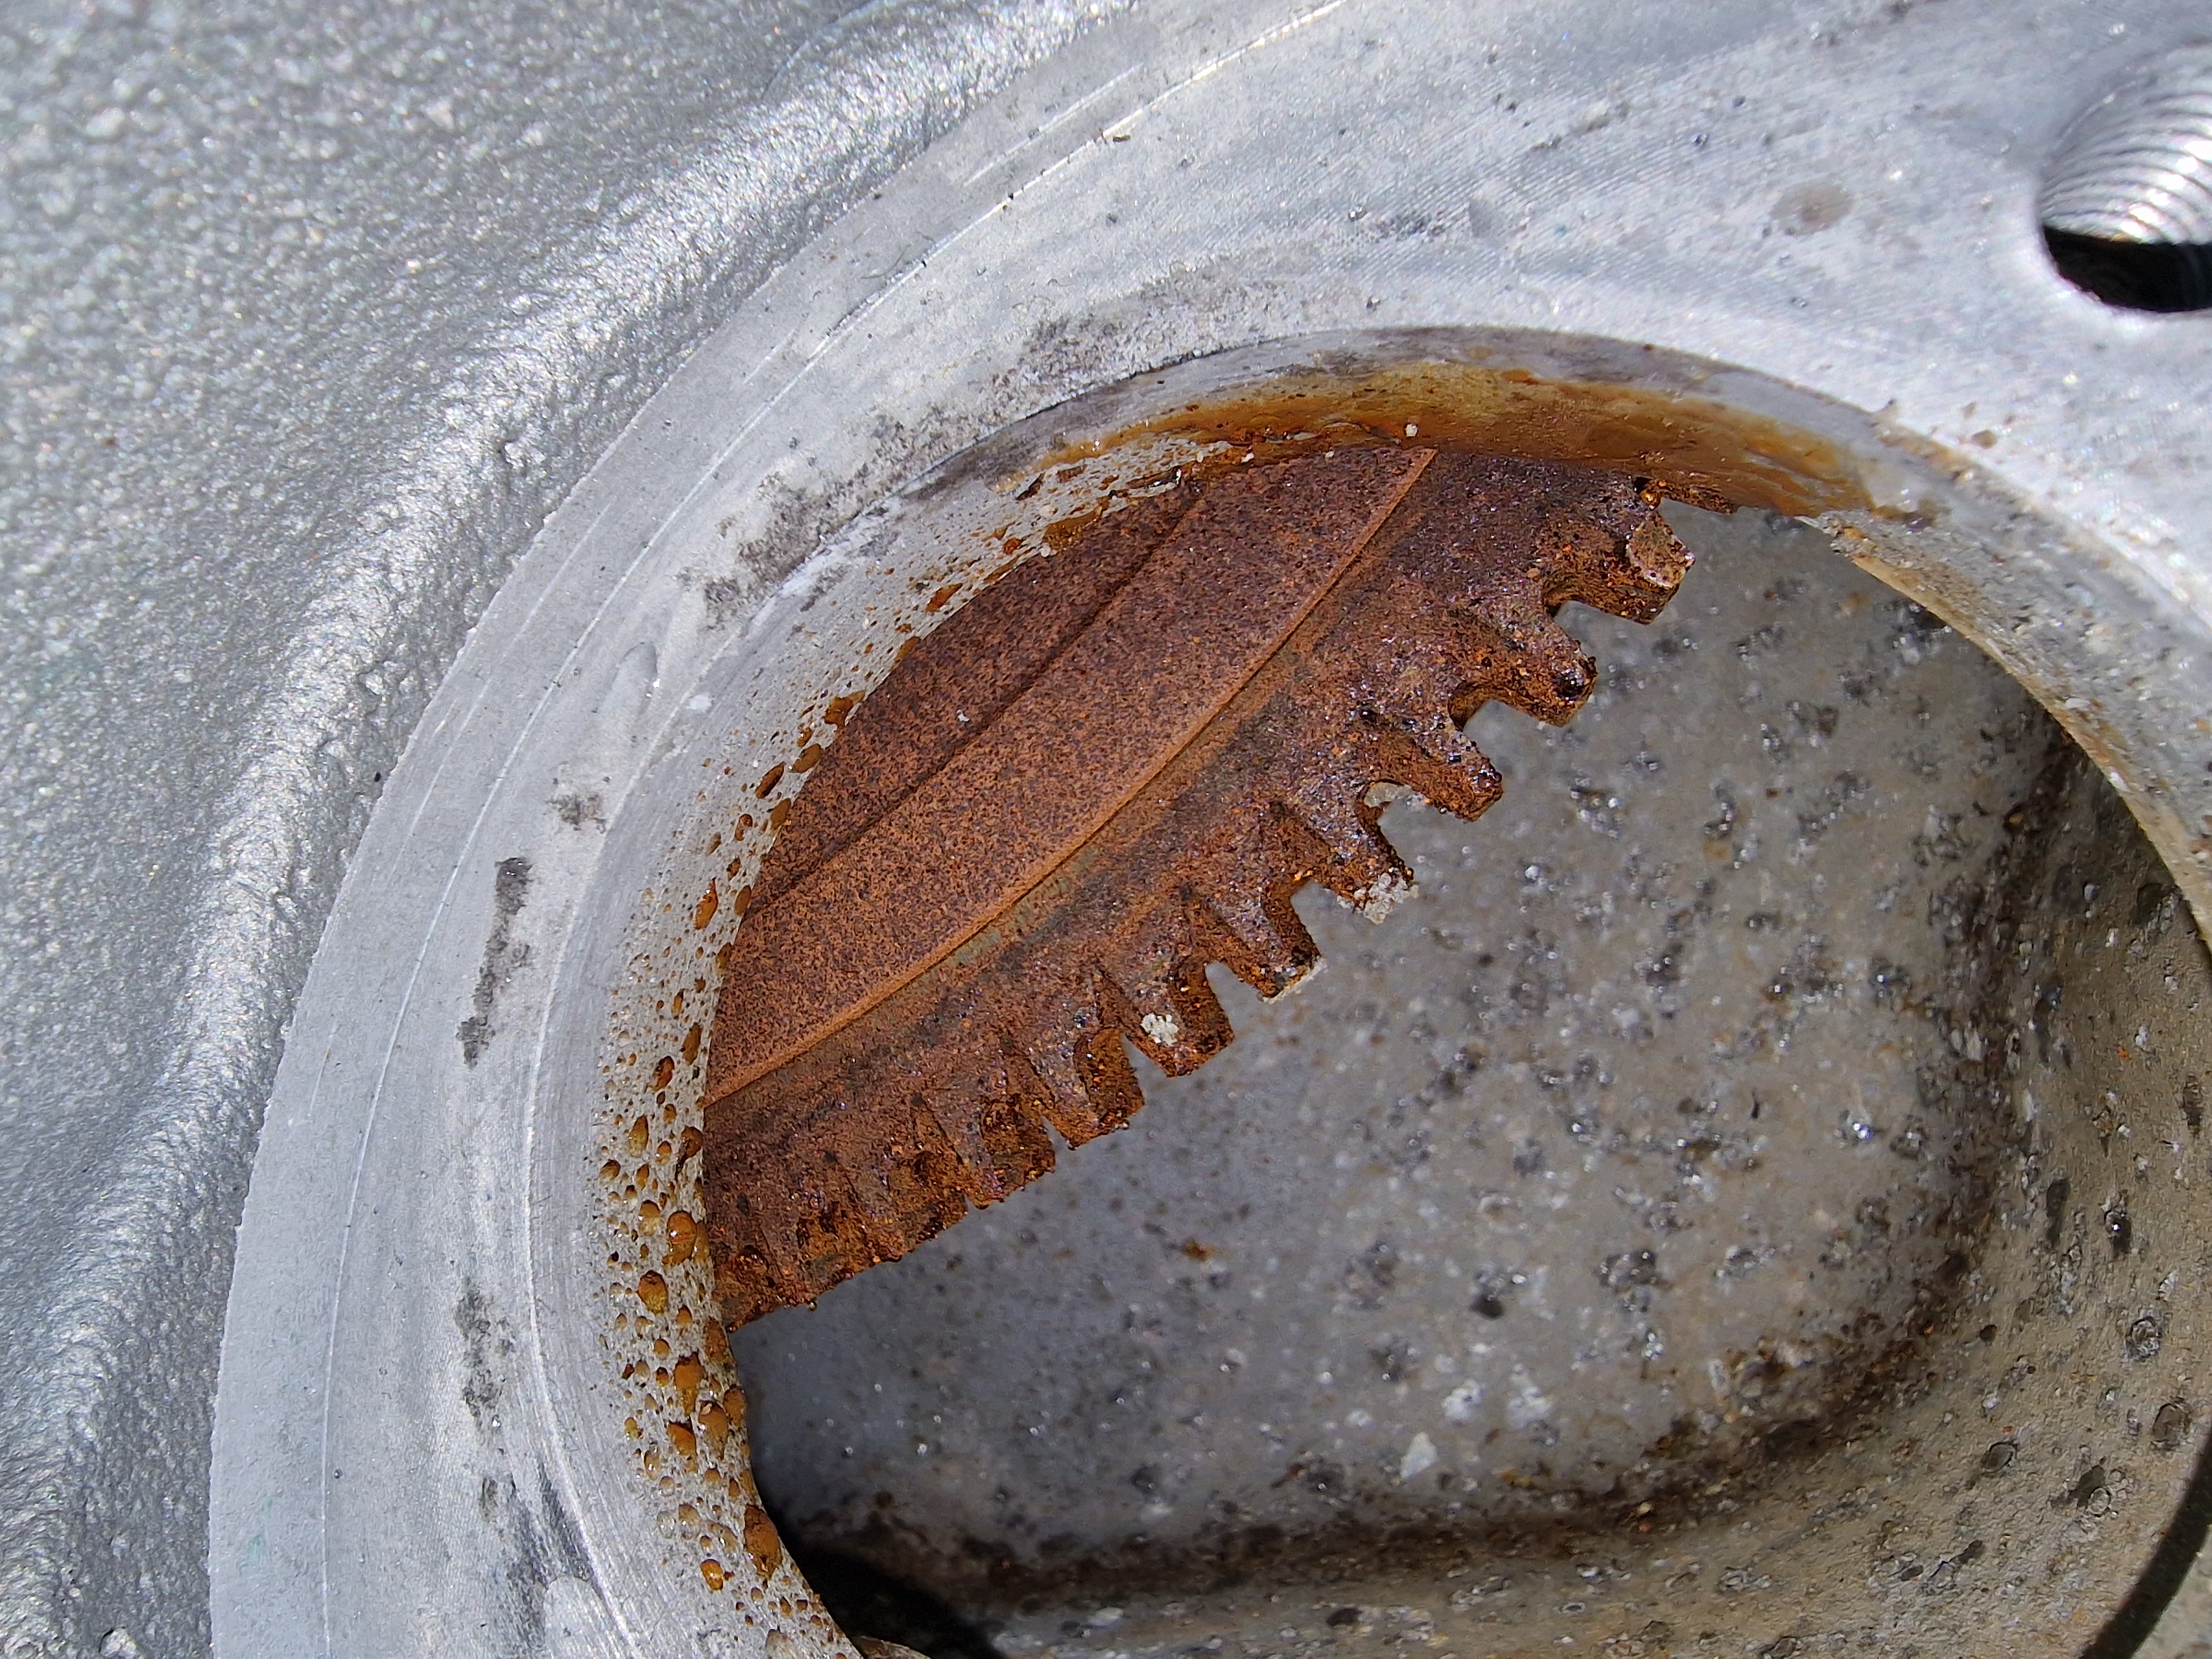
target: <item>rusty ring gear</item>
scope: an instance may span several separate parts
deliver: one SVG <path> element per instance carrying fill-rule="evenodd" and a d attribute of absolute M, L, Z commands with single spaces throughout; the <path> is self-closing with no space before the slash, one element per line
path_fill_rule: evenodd
<path fill-rule="evenodd" d="M 1143 1102 L 1129 1044 L 1172 1076 L 1200 1066 L 1234 1035 L 1206 973 L 1217 962 L 1268 997 L 1295 986 L 1318 960 L 1290 896 L 1316 881 L 1378 920 L 1413 878 L 1380 830 L 1377 785 L 1408 789 L 1468 819 L 1499 799 L 1500 777 L 1461 728 L 1485 702 L 1564 725 L 1595 686 L 1595 665 L 1554 620 L 1568 600 L 1648 622 L 1671 598 L 1690 561 L 1656 509 L 1665 486 L 1580 466 L 1386 445 L 1314 453 L 1182 481 L 1087 526 L 1061 551 L 1015 566 L 908 653 L 823 750 L 788 808 L 728 951 L 709 1045 L 704 1155 L 707 1229 L 724 1316 L 732 1326 L 814 1297 L 1051 1170 L 1054 1129 L 1071 1146 L 1124 1125 Z"/>

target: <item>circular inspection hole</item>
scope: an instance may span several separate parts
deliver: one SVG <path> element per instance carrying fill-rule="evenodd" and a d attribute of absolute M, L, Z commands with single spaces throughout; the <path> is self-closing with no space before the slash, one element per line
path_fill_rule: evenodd
<path fill-rule="evenodd" d="M 2212 44 L 2184 47 L 2135 67 L 2068 127 L 2051 161 L 2039 206 L 2046 246 L 2057 270 L 2070 283 L 2115 307 L 2153 313 L 2187 313 L 2212 307 Z"/>
<path fill-rule="evenodd" d="M 1472 730 L 1509 779 L 1505 800 L 1471 826 L 1402 799 L 1386 822 L 1420 885 L 1380 929 L 1311 890 L 1299 902 L 1329 969 L 1307 993 L 1264 1007 L 1223 980 L 1238 1041 L 1188 1078 L 1145 1077 L 1150 1103 L 1129 1131 L 1064 1153 L 1059 1170 L 896 1261 L 735 1334 L 762 1493 L 848 1628 L 939 1655 L 1101 1652 L 1254 1632 L 1275 1643 L 1474 1639 L 1492 1622 L 1607 1633 L 1730 1625 L 1772 1637 L 1805 1587 L 1790 1542 L 1808 1513 L 1849 1516 L 1820 1547 L 1850 1561 L 1854 1618 L 1970 1631 L 1997 1587 L 2122 1542 L 2124 1512 L 2169 1514 L 2205 1414 L 2174 1366 L 2197 1315 L 2174 1291 L 2204 1204 L 2207 963 L 2183 905 L 2115 794 L 2020 686 L 1939 620 L 1834 558 L 1819 533 L 1785 520 L 1669 511 L 1701 565 L 1650 629 L 1576 610 L 1566 619 L 1604 665 L 1592 703 L 1563 730 L 1488 708 Z M 2020 1650 L 2078 1652 L 2071 1628 Z"/>

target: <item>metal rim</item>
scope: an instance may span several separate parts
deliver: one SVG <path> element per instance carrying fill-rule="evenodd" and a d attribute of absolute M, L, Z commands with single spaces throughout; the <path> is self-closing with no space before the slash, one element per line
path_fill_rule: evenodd
<path fill-rule="evenodd" d="M 703 349 L 539 539 L 436 702 L 364 843 L 297 1016 L 251 1194 L 225 1347 L 210 1553 L 223 1650 L 343 1647 L 481 1616 L 557 1651 L 565 1638 L 672 1650 L 721 1622 L 734 1651 L 791 1638 L 835 1644 L 787 1578 L 771 1588 L 800 1611 L 747 1624 L 665 1571 L 668 1552 L 596 1467 L 578 1344 L 597 1342 L 586 1291 L 546 1274 L 546 1256 L 577 1249 L 573 1120 L 575 1050 L 545 1021 L 584 994 L 604 997 L 633 903 L 688 812 L 709 732 L 747 674 L 769 700 L 793 695 L 807 635 L 784 631 L 840 554 L 777 586 L 821 534 L 843 524 L 848 549 L 884 528 L 854 514 L 890 485 L 1070 392 L 1121 381 L 1129 391 L 1036 416 L 982 452 L 998 471 L 1127 422 L 1133 406 L 1292 369 L 1485 356 L 1490 368 L 1692 395 L 1819 434 L 1850 457 L 1873 509 L 1838 521 L 1866 561 L 1981 638 L 2107 765 L 2205 915 L 2203 799 L 2201 573 L 2183 551 L 2192 503 L 2155 465 L 2167 435 L 2134 413 L 2146 399 L 2178 407 L 2203 340 L 2124 340 L 2103 417 L 2087 421 L 2095 478 L 2055 427 L 2082 378 L 2064 356 L 1962 348 L 1990 312 L 1990 266 L 1949 275 L 1962 356 L 1934 375 L 1893 343 L 1898 295 L 1929 270 L 1868 273 L 1839 254 L 1816 280 L 1867 287 L 1852 326 L 1811 331 L 1759 272 L 1724 271 L 1711 311 L 1685 319 L 1636 235 L 1716 210 L 1711 179 L 1634 204 L 1596 187 L 1654 134 L 1623 114 L 1533 153 L 1431 94 L 1430 126 L 1353 191 L 1320 171 L 1282 185 L 1237 173 L 1229 134 L 1288 125 L 1319 137 L 1358 96 L 1316 91 L 1362 50 L 1358 8 L 1321 8 L 1225 49 L 1179 34 L 1164 12 L 1099 37 L 1018 96 L 1080 115 L 1031 134 L 1002 106 L 803 258 Z M 427 1456 L 390 1455 L 378 1478 L 443 1513 L 457 1562 L 394 1602 L 382 1565 L 332 1552 L 326 1507 L 349 1477 L 326 1436 L 353 1408 L 351 1376 L 389 1421 L 398 1388 L 477 1382 L 411 1399 Z M 1563 152 L 1609 216 L 1577 241 L 1588 266 L 1535 293 L 1469 280 L 1496 264 L 1430 227 L 1474 180 L 1536 192 Z M 2029 181 L 1972 151 L 1953 159 L 2018 198 L 2020 225 L 1991 249 L 2004 304 L 2063 334 L 2093 326 L 2035 258 Z M 1743 72 L 1810 74 L 1813 63 L 1751 30 L 1717 52 Z M 2021 411 L 2012 428 L 1956 431 L 1974 392 Z M 1212 215 L 1136 210 L 1195 173 Z M 1087 258 L 1103 201 L 1130 233 L 1110 263 Z M 2131 448 L 2153 465 L 2151 486 L 2122 499 L 2108 480 Z M 1540 101 L 1568 127 L 1583 82 L 1559 70 Z M 1879 146 L 1835 190 L 1879 201 Z M 1499 331 L 1561 310 L 1584 338 Z M 489 1036 L 471 1064 L 455 1029 L 479 1014 Z M 527 890 L 500 887 L 500 864 L 528 855 Z M 1433 72 L 1467 94 L 1474 57 Z M 1870 78 L 1898 64 L 1869 49 L 1850 67 Z M 1405 222 L 1389 239 L 1357 229 L 1376 214 Z M 1946 442 L 1985 452 L 1971 469 Z"/>

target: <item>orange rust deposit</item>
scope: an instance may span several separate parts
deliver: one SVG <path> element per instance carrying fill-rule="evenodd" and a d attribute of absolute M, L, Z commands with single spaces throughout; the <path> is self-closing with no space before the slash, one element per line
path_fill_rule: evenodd
<path fill-rule="evenodd" d="M 1836 444 L 1801 428 L 1695 396 L 1626 385 L 1546 379 L 1520 368 L 1500 370 L 1468 363 L 1425 362 L 1379 370 L 1355 380 L 1317 370 L 1276 376 L 1254 390 L 1165 414 L 1046 458 L 1036 472 L 1068 460 L 1096 459 L 1145 435 L 1183 437 L 1231 446 L 1228 465 L 1249 453 L 1256 459 L 1280 459 L 1326 447 L 1418 441 L 1441 447 L 1595 466 L 1666 481 L 1668 494 L 1705 505 L 1749 505 L 1801 517 L 1874 506 L 1856 466 Z"/>
<path fill-rule="evenodd" d="M 1216 1054 L 1233 1035 L 1205 971 L 1218 963 L 1267 996 L 1287 990 L 1315 966 L 1316 947 L 1289 902 L 1310 881 L 1379 916 L 1412 877 L 1380 832 L 1378 786 L 1402 787 L 1469 819 L 1498 799 L 1499 777 L 1460 728 L 1488 701 L 1563 724 L 1591 691 L 1595 665 L 1553 619 L 1568 600 L 1647 622 L 1670 598 L 1689 561 L 1656 511 L 1662 493 L 1709 496 L 1695 477 L 1660 485 L 1585 466 L 1395 442 L 1291 455 L 1213 471 L 1084 523 L 1059 551 L 1021 563 L 959 609 L 850 713 L 789 806 L 728 952 L 707 1056 L 704 1222 L 723 1314 L 733 1325 L 814 1297 L 1050 1170 L 1054 1131 L 1072 1146 L 1122 1126 L 1143 1103 L 1128 1045 L 1176 1075 Z"/>

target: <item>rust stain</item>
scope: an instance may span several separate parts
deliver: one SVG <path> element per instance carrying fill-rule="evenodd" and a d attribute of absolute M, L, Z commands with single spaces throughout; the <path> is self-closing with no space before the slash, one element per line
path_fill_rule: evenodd
<path fill-rule="evenodd" d="M 1122 1126 L 1143 1103 L 1127 1048 L 1180 1075 L 1218 1052 L 1233 1035 L 1205 974 L 1217 962 L 1268 996 L 1296 984 L 1317 957 L 1290 896 L 1310 881 L 1378 915 L 1412 881 L 1379 830 L 1378 784 L 1409 788 L 1468 818 L 1496 801 L 1500 780 L 1460 727 L 1486 701 L 1564 724 L 1592 690 L 1595 666 L 1553 619 L 1570 599 L 1646 621 L 1670 598 L 1689 561 L 1656 510 L 1662 493 L 1704 493 L 1696 478 L 1663 485 L 1577 465 L 1382 441 L 1233 465 L 1085 522 L 1054 556 L 1030 560 L 982 590 L 857 707 L 785 813 L 726 964 L 708 1050 L 703 1176 L 707 1232 L 723 1316 L 734 1324 L 815 1297 L 1051 1169 L 1054 1131 L 1072 1146 Z"/>
<path fill-rule="evenodd" d="M 1524 370 L 1425 362 L 1349 379 L 1320 371 L 1278 376 L 1252 392 L 1158 416 L 1047 457 L 1032 470 L 1036 477 L 1070 460 L 1092 459 L 1146 435 L 1181 436 L 1231 446 L 1232 462 L 1248 453 L 1263 460 L 1328 447 L 1408 441 L 1526 459 L 1586 465 L 1666 481 L 1671 495 L 1766 508 L 1799 517 L 1874 506 L 1856 465 L 1836 444 L 1802 429 L 1695 396 L 1622 385 L 1547 380 Z"/>

